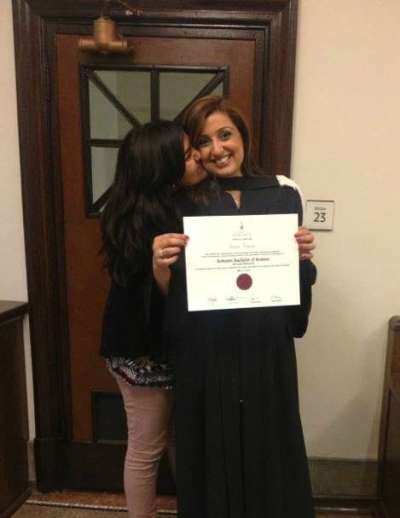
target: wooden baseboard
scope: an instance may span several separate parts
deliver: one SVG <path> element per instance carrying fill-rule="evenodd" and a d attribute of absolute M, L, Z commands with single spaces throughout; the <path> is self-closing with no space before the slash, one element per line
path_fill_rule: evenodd
<path fill-rule="evenodd" d="M 62 450 L 62 442 L 60 438 L 48 437 L 46 438 L 36 438 L 34 442 L 35 466 L 36 470 L 36 483 L 39 490 L 43 492 L 58 490 L 63 488 L 62 481 L 62 469 L 64 463 L 59 460 L 63 458 L 60 453 Z"/>
<path fill-rule="evenodd" d="M 377 499 L 371 499 L 367 498 L 361 499 L 357 499 L 342 497 L 343 498 L 316 497 L 314 500 L 315 509 L 317 513 L 337 514 L 358 515 L 364 516 L 367 518 L 387 518 L 381 514 L 380 503 Z"/>
<path fill-rule="evenodd" d="M 339 459 L 311 458 L 309 460 L 310 472 L 314 497 L 328 499 L 341 499 L 366 500 L 364 499 L 376 500 L 377 490 L 378 465 L 377 461 L 363 460 Z"/>
<path fill-rule="evenodd" d="M 29 482 L 32 487 L 36 485 L 36 474 L 35 457 L 35 453 L 34 449 L 35 447 L 34 440 L 29 440 L 27 443 L 27 448 L 28 470 L 28 478 Z"/>
<path fill-rule="evenodd" d="M 31 487 L 29 487 L 17 498 L 8 506 L 6 510 L 0 513 L 0 518 L 8 518 L 12 516 L 23 504 L 30 496 L 32 491 Z"/>
<path fill-rule="evenodd" d="M 399 511 L 400 513 L 400 507 L 397 498 L 397 502 L 393 505 L 393 503 L 390 504 L 390 508 L 388 508 L 386 504 L 385 506 L 385 501 L 381 499 L 378 504 L 378 510 L 379 512 L 378 517 L 381 518 L 397 518 L 400 516 Z"/>

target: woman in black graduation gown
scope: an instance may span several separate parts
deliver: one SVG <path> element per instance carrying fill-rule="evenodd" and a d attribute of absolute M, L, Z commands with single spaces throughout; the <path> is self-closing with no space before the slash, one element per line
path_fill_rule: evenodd
<path fill-rule="evenodd" d="M 311 489 L 299 410 L 296 362 L 293 338 L 302 336 L 306 330 L 311 303 L 311 286 L 315 282 L 316 270 L 310 261 L 313 235 L 301 227 L 296 236 L 300 252 L 301 305 L 297 306 L 188 312 L 187 306 L 184 253 L 179 253 L 181 243 L 176 235 L 157 236 L 153 244 L 154 275 L 161 288 L 168 291 L 165 320 L 165 340 L 175 369 L 176 383 L 177 492 L 179 518 L 312 518 L 314 514 Z M 204 167 L 216 178 L 195 202 L 182 198 L 180 205 L 182 216 L 296 213 L 302 221 L 302 209 L 300 195 L 294 188 L 282 185 L 275 176 L 263 176 L 250 162 L 248 130 L 240 114 L 225 99 L 211 96 L 199 100 L 190 108 L 184 120 L 185 128 L 195 147 L 199 149 Z"/>

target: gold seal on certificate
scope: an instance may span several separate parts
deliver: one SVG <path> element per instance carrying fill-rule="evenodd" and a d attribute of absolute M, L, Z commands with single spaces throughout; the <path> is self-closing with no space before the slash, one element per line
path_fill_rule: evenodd
<path fill-rule="evenodd" d="M 298 214 L 277 214 L 279 215 L 218 216 L 184 217 L 184 231 L 190 238 L 185 251 L 186 263 L 188 311 L 196 311 L 277 306 L 296 305 L 300 304 L 299 272 L 299 262 L 298 247 L 294 235 L 298 227 Z"/>

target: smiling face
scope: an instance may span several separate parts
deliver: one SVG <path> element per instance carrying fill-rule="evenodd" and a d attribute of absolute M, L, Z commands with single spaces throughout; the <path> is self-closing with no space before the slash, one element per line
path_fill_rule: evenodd
<path fill-rule="evenodd" d="M 200 158 L 200 153 L 195 149 L 191 146 L 188 136 L 184 133 L 183 143 L 184 147 L 185 163 L 185 172 L 182 179 L 182 184 L 185 186 L 190 186 L 195 185 L 202 181 L 207 175 L 207 174 L 201 163 Z"/>
<path fill-rule="evenodd" d="M 242 166 L 244 158 L 244 147 L 242 137 L 238 129 L 229 116 L 222 112 L 215 112 L 207 117 L 199 138 L 197 147 L 200 153 L 200 157 L 204 167 L 210 174 L 221 177 L 225 177 L 242 176 Z"/>

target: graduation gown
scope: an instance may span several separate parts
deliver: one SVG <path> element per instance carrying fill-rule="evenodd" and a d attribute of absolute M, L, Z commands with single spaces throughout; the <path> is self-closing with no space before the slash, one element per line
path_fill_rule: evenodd
<path fill-rule="evenodd" d="M 169 357 L 175 368 L 176 388 L 177 493 L 179 518 L 313 518 L 314 514 L 309 474 L 300 418 L 294 337 L 301 337 L 306 330 L 311 303 L 311 285 L 315 282 L 316 270 L 311 261 L 300 261 L 301 306 L 187 312 L 184 253 L 173 268 L 165 317 L 165 336 Z M 292 188 L 280 185 L 274 176 L 232 179 L 227 185 L 221 182 L 218 195 L 208 205 L 200 206 L 183 203 L 181 209 L 184 215 L 224 215 L 298 213 L 300 223 L 302 214 L 300 195 Z M 241 189 L 241 207 L 237 208 L 231 196 L 225 190 Z"/>

